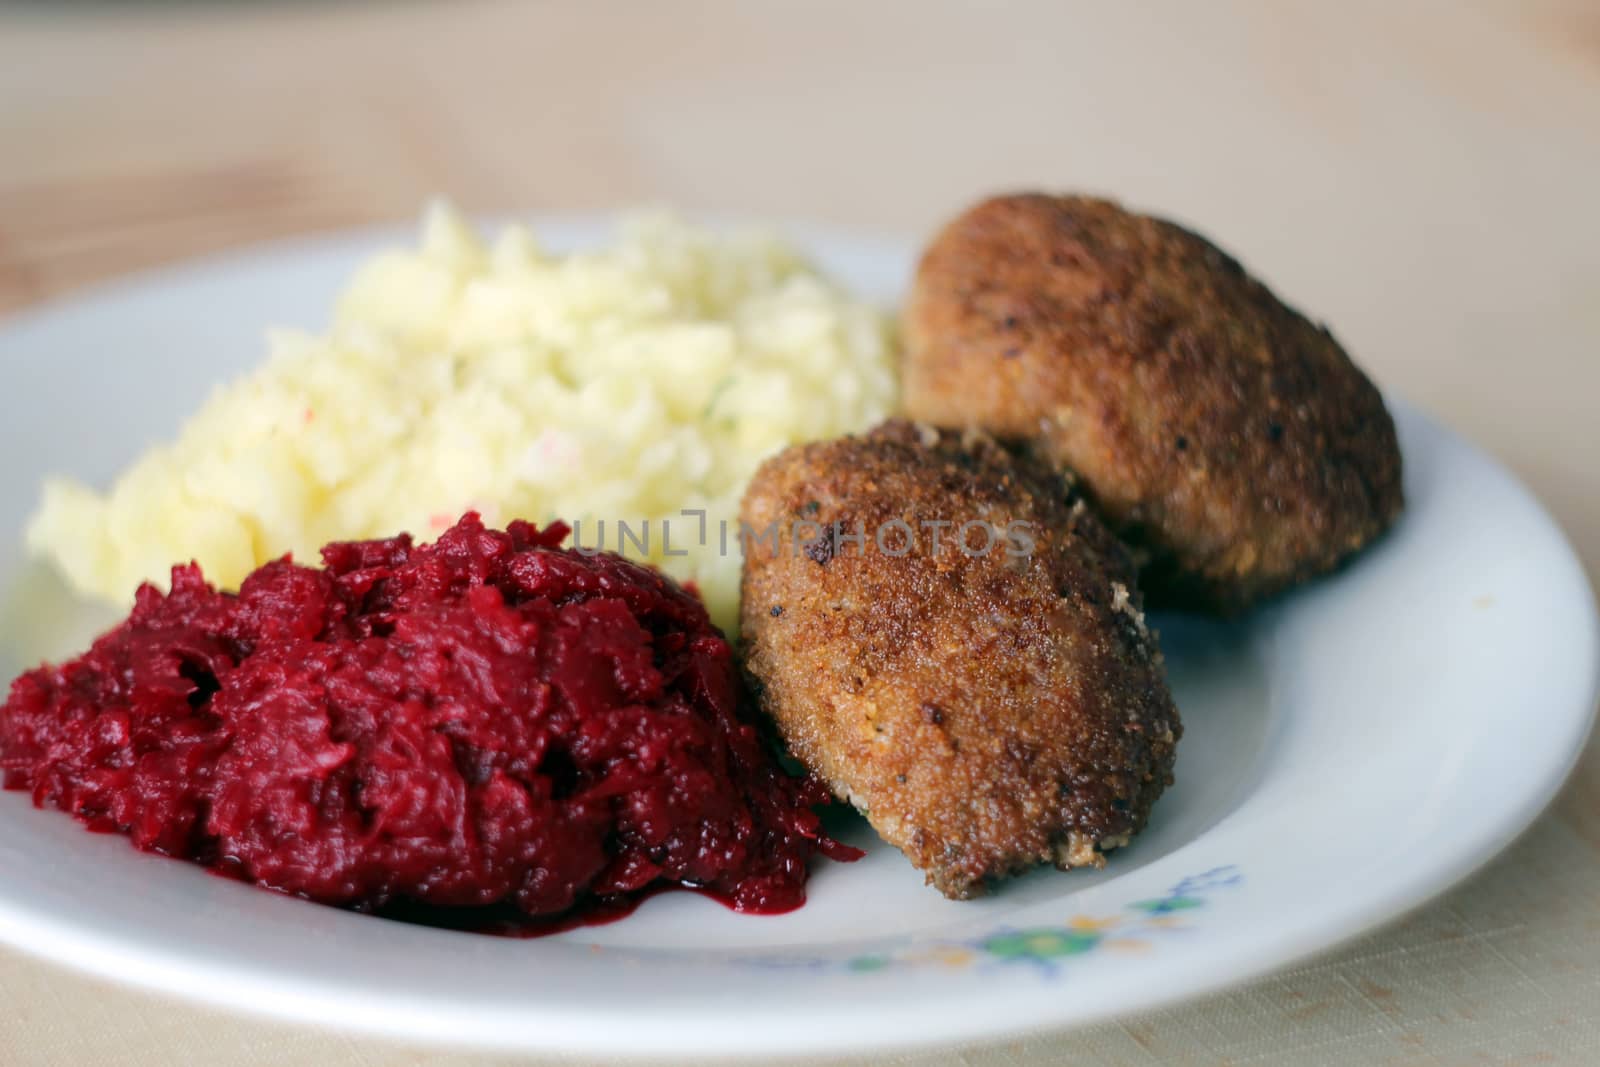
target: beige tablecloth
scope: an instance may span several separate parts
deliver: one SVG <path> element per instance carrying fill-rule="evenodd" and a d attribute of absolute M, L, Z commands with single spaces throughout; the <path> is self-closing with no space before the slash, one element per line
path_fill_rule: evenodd
<path fill-rule="evenodd" d="M 806 218 L 916 236 L 981 192 L 1029 186 L 1094 188 L 1187 220 L 1222 240 L 1296 303 L 1329 322 L 1377 378 L 1489 448 L 1531 483 L 1568 529 L 1593 574 L 1600 565 L 1595 399 L 1600 381 L 1600 11 L 1588 2 L 1257 4 L 701 3 L 435 3 L 26 4 L 0 8 L 0 308 L 28 305 L 99 278 L 260 238 L 409 215 L 429 193 L 448 192 L 473 211 L 575 210 L 655 200 L 694 209 Z M 1468 883 L 1395 927 L 1285 974 L 1175 1010 L 1017 1044 L 906 1060 L 941 1064 L 1108 1063 L 1600 1063 L 1600 756 L 1592 746 L 1564 797 L 1515 847 Z M 226 1015 L 115 988 L 0 951 L 0 1064 L 61 1065 L 487 1063 Z"/>

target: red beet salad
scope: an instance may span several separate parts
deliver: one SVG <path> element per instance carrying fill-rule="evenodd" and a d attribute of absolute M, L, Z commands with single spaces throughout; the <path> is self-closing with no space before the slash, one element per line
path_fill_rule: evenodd
<path fill-rule="evenodd" d="M 786 775 L 741 705 L 732 651 L 695 597 L 656 571 L 609 554 L 587 555 L 560 547 L 568 528 L 513 522 L 506 532 L 489 530 L 472 513 L 429 546 L 408 538 L 327 545 L 322 570 L 278 560 L 257 570 L 235 595 L 214 590 L 195 566 L 174 567 L 171 593 L 143 586 L 130 617 L 77 659 L 18 677 L 0 711 L 0 763 L 6 787 L 31 791 L 35 804 L 67 810 L 92 828 L 126 833 L 138 847 L 189 859 L 313 901 L 372 909 L 408 901 L 444 908 L 510 906 L 535 917 L 626 899 L 662 882 L 701 886 L 746 911 L 783 911 L 802 903 L 808 860 L 815 852 L 846 860 L 856 854 L 823 834 L 813 808 L 827 799 L 819 781 Z"/>

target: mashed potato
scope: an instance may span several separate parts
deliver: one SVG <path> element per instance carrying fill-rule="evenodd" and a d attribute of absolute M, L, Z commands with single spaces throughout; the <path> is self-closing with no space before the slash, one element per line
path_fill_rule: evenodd
<path fill-rule="evenodd" d="M 261 563 L 287 552 L 308 560 L 325 541 L 381 537 L 406 529 L 427 541 L 470 508 L 494 526 L 514 518 L 579 520 L 579 543 L 649 558 L 679 579 L 696 581 L 718 625 L 735 626 L 740 565 L 736 524 L 739 498 L 759 461 L 790 443 L 860 430 L 887 415 L 897 399 L 892 340 L 885 316 L 821 278 L 794 249 L 765 236 L 717 236 L 661 214 L 629 217 L 611 247 L 567 256 L 547 255 L 527 229 L 511 226 L 488 248 L 453 211 L 438 206 L 425 219 L 420 249 L 383 253 L 357 271 L 327 335 L 277 334 L 263 366 L 215 392 L 172 442 L 147 451 L 106 494 L 70 480 L 50 481 L 27 534 L 30 548 L 54 561 L 79 590 L 125 601 L 141 581 L 164 582 L 171 563 L 194 558 L 212 580 L 230 588 Z"/>

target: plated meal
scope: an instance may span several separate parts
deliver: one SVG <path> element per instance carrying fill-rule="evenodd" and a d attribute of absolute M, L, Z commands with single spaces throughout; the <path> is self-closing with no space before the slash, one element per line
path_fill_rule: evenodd
<path fill-rule="evenodd" d="M 943 229 L 924 254 L 909 300 L 902 371 L 907 417 L 879 423 L 895 399 L 888 325 L 773 240 L 724 240 L 667 220 L 640 220 L 615 249 L 551 260 L 518 228 L 488 250 L 448 208 L 435 210 L 418 252 L 383 255 L 360 269 L 328 337 L 280 339 L 263 368 L 215 392 L 173 443 L 153 447 L 106 492 L 50 481 L 27 539 L 85 593 L 135 597 L 132 614 L 79 657 L 23 673 L 0 708 L 0 763 L 7 787 L 138 845 L 314 901 L 373 910 L 510 908 L 536 921 L 592 910 L 609 918 L 661 883 L 701 888 L 748 912 L 798 907 L 812 854 L 854 860 L 812 811 L 831 794 L 850 803 L 944 895 L 966 899 L 1037 865 L 1097 866 L 1139 832 L 1172 776 L 1182 729 L 1143 600 L 1230 614 L 1332 568 L 1384 531 L 1401 510 L 1400 451 L 1382 397 L 1327 332 L 1285 305 L 1203 237 L 1101 200 L 1025 194 L 984 201 Z M 745 689 L 729 641 L 712 623 L 733 613 L 729 576 L 742 560 L 738 631 Z M 762 737 L 770 722 L 803 768 L 791 777 Z M 598 543 L 567 546 L 566 518 L 593 523 Z M 321 568 L 292 562 L 321 540 Z M 485 527 L 477 508 L 510 521 L 504 532 Z M 624 561 L 628 549 L 681 575 Z M 728 506 L 744 496 L 731 547 Z"/>
<path fill-rule="evenodd" d="M 90 352 L 134 323 L 165 323 L 142 342 L 173 360 L 164 382 L 206 382 L 210 396 L 141 384 L 125 406 L 188 416 L 35 448 L 0 475 L 0 509 L 21 557 L 0 616 L 0 663 L 14 675 L 0 717 L 0 937 L 85 967 L 244 1007 L 408 1035 L 534 1050 L 845 1051 L 1015 1032 L 1163 1002 L 1276 966 L 1410 907 L 1484 861 L 1539 810 L 1570 764 L 1593 710 L 1594 614 L 1576 564 L 1537 505 L 1488 460 L 1379 391 L 1337 342 L 1203 236 L 1102 199 L 1032 194 L 990 198 L 956 215 L 914 256 L 831 238 L 799 242 L 640 214 L 614 228 L 510 225 L 487 241 L 448 208 L 432 208 L 414 248 L 343 244 L 153 287 L 95 314 L 62 312 L 0 335 L 0 425 L 62 418 L 31 380 L 100 412 Z M 327 329 L 273 334 L 265 360 L 211 371 L 211 335 L 164 316 L 180 306 L 207 323 L 238 322 L 255 295 L 301 280 L 307 308 L 321 305 L 333 277 L 347 280 Z M 105 615 L 95 635 L 26 642 L 17 635 Z"/>

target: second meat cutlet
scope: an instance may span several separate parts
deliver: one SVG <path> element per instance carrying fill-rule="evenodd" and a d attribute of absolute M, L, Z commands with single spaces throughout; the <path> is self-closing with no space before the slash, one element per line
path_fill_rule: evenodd
<path fill-rule="evenodd" d="M 1141 580 L 1151 604 L 1231 613 L 1333 567 L 1382 532 L 1401 511 L 1401 465 L 1394 425 L 1378 391 L 1328 332 L 1289 307 L 1209 241 L 1172 223 L 1126 211 L 1110 201 L 1071 196 L 1019 195 L 990 199 L 963 213 L 936 237 L 922 259 L 905 314 L 904 400 L 908 415 L 944 426 L 983 428 L 1001 437 L 1031 440 L 1044 457 L 1072 471 L 1117 531 L 1150 558 Z"/>
<path fill-rule="evenodd" d="M 1061 476 L 978 435 L 961 435 L 895 420 L 866 435 L 791 448 L 762 465 L 744 497 L 741 520 L 748 531 L 742 589 L 742 632 L 747 669 L 760 700 L 796 756 L 854 805 L 948 897 L 963 898 L 1043 862 L 1063 868 L 1103 862 L 1099 856 L 1141 829 L 1170 776 L 1181 725 L 1167 686 L 1155 637 L 1146 627 L 1127 552 L 1083 504 L 1071 501 Z"/>

